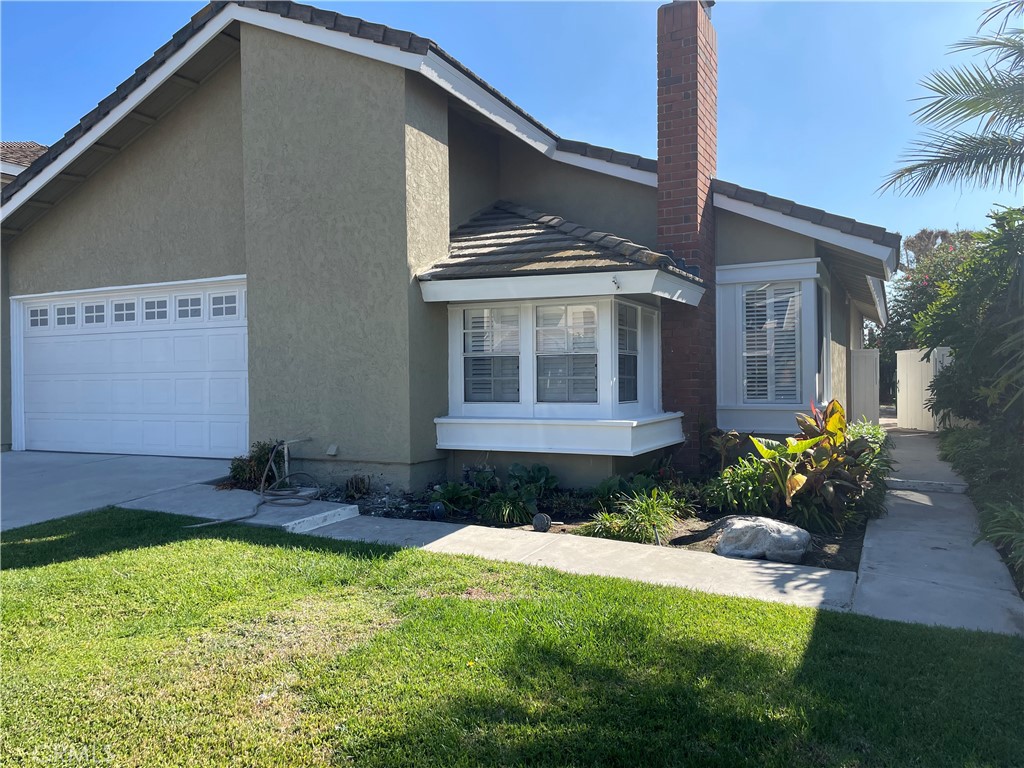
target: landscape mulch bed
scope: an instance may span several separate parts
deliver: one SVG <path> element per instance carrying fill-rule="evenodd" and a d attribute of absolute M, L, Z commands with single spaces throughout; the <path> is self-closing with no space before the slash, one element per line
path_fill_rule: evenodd
<path fill-rule="evenodd" d="M 856 571 L 859 565 L 864 537 L 864 528 L 860 527 L 836 536 L 813 534 L 811 547 L 802 561 L 803 565 L 839 570 Z M 663 545 L 705 552 L 713 552 L 720 536 L 720 529 L 714 525 L 721 519 L 720 515 L 702 512 L 695 516 L 679 520 L 675 528 L 663 540 Z M 387 493 L 374 493 L 348 502 L 358 505 L 363 515 L 404 519 L 431 520 L 426 501 L 411 495 L 398 495 Z M 584 515 L 558 516 L 542 506 L 541 511 L 551 514 L 553 521 L 549 534 L 572 534 L 590 518 L 590 512 Z M 488 525 L 471 516 L 450 516 L 445 520 L 452 523 Z M 325 494 L 327 500 L 344 501 L 344 489 L 339 489 L 334 493 Z M 532 525 L 513 526 L 522 530 L 533 530 Z"/>

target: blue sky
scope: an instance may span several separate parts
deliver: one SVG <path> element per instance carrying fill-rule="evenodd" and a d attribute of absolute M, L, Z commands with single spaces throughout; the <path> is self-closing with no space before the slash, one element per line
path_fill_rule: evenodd
<path fill-rule="evenodd" d="M 922 76 L 965 57 L 947 55 L 947 45 L 974 32 L 983 3 L 793 2 L 742 2 L 723 0 L 713 10 L 719 45 L 719 177 L 911 235 L 922 227 L 981 227 L 993 203 L 1020 204 L 1011 193 L 940 188 L 915 199 L 874 192 L 916 131 L 909 114 Z M 315 4 L 428 36 L 560 135 L 651 157 L 656 155 L 655 27 L 657 3 L 415 3 L 321 2 Z M 0 133 L 4 140 L 33 140 L 51 144 L 165 42 L 203 2 L 101 3 L 6 2 L 0 3 Z"/>

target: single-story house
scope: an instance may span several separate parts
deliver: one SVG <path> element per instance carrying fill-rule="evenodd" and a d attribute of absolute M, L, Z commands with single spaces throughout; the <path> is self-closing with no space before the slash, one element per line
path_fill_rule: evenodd
<path fill-rule="evenodd" d="M 716 179 L 717 60 L 709 0 L 669 3 L 658 10 L 658 159 L 650 159 L 559 137 L 427 38 L 291 2 L 211 2 L 93 110 L 2 190 L 3 334 L 3 444 L 15 449 L 228 457 L 243 453 L 252 439 L 309 438 L 294 451 L 307 470 L 338 480 L 354 473 L 381 475 L 397 487 L 415 487 L 475 463 L 545 462 L 568 484 L 583 485 L 672 453 L 680 466 L 694 466 L 702 431 L 715 426 L 786 434 L 808 402 L 851 398 L 850 351 L 861 344 L 864 319 L 885 322 L 884 282 L 898 266 L 898 234 Z"/>

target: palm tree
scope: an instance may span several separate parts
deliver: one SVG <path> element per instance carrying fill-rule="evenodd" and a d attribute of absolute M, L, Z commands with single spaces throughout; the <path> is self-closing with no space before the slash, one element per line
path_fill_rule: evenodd
<path fill-rule="evenodd" d="M 952 51 L 971 51 L 983 57 L 984 66 L 970 64 L 932 73 L 920 83 L 930 93 L 918 99 L 925 103 L 912 113 L 918 123 L 929 128 L 919 140 L 913 142 L 901 161 L 908 163 L 888 176 L 878 191 L 892 190 L 902 194 L 920 194 L 938 184 L 950 183 L 963 187 L 984 187 L 1015 190 L 1024 183 L 1024 28 L 1007 26 L 1012 19 L 1018 22 L 1024 9 L 1024 0 L 1004 0 L 983 13 L 979 30 L 998 19 L 1002 19 L 995 31 L 983 36 L 970 37 L 952 46 Z"/>

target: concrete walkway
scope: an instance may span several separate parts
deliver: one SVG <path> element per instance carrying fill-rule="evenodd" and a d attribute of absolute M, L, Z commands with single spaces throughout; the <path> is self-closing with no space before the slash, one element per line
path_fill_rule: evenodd
<path fill-rule="evenodd" d="M 682 587 L 710 593 L 751 598 L 808 607 L 848 610 L 851 603 L 856 575 L 850 572 L 755 560 L 731 559 L 708 553 L 569 535 L 492 528 L 481 526 L 361 516 L 311 531 L 315 535 L 342 540 L 382 543 L 442 553 L 472 555 L 496 560 L 546 566 L 570 573 L 613 576 L 650 583 Z"/>
<path fill-rule="evenodd" d="M 928 433 L 894 432 L 897 483 L 888 498 L 889 515 L 868 523 L 852 611 L 880 618 L 1024 635 L 1024 606 L 1007 569 L 994 548 L 986 542 L 973 543 L 978 535 L 978 515 L 969 498 L 963 494 L 963 482 L 938 456 L 936 436 Z"/>

